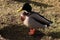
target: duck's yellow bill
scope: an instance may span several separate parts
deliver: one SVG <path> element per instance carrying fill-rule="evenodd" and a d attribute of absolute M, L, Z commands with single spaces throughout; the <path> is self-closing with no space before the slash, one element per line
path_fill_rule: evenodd
<path fill-rule="evenodd" d="M 22 6 L 21 8 L 17 10 L 17 12 L 21 12 L 22 10 Z"/>

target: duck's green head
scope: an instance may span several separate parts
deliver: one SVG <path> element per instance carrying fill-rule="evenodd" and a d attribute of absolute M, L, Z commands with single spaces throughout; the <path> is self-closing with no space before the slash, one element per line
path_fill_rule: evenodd
<path fill-rule="evenodd" d="M 30 3 L 26 3 L 22 6 L 24 7 L 22 7 L 18 10 L 16 11 L 19 12 L 20 12 L 24 10 L 28 12 L 31 12 L 32 8 L 31 5 L 28 4 Z"/>

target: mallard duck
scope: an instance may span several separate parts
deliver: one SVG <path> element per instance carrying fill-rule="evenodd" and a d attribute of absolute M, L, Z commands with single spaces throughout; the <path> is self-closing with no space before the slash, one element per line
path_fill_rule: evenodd
<path fill-rule="evenodd" d="M 22 20 L 24 25 L 30 28 L 30 31 L 28 33 L 29 35 L 33 35 L 35 33 L 36 29 L 41 28 L 45 28 L 47 24 L 47 27 L 48 25 L 49 27 L 52 22 L 48 20 L 41 15 L 36 12 L 33 12 L 32 9 L 31 5 L 29 3 L 25 3 L 22 8 L 22 9 L 17 12 L 19 12 L 25 10 L 21 15 L 21 20 Z"/>

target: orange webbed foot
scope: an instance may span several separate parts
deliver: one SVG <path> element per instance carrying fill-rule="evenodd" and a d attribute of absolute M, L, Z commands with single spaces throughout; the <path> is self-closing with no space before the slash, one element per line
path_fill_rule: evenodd
<path fill-rule="evenodd" d="M 27 33 L 30 35 L 34 35 L 35 33 L 35 29 L 31 28 L 30 27 L 30 31 Z"/>

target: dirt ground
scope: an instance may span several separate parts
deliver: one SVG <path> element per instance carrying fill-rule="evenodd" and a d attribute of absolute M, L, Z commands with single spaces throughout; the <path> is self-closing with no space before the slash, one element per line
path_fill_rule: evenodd
<path fill-rule="evenodd" d="M 0 0 L 0 40 L 60 40 L 60 0 Z M 52 25 L 48 28 L 47 28 L 44 30 L 40 32 L 40 29 L 39 31 L 37 30 L 35 34 L 32 36 L 30 36 L 27 34 L 29 30 L 29 28 L 28 28 L 23 25 L 22 24 L 21 20 L 20 19 L 20 13 L 17 12 L 17 10 L 21 7 L 22 7 L 25 2 L 29 2 L 32 7 L 32 11 L 33 11 L 37 12 L 45 17 L 53 22 L 53 24 L 50 24 Z"/>

